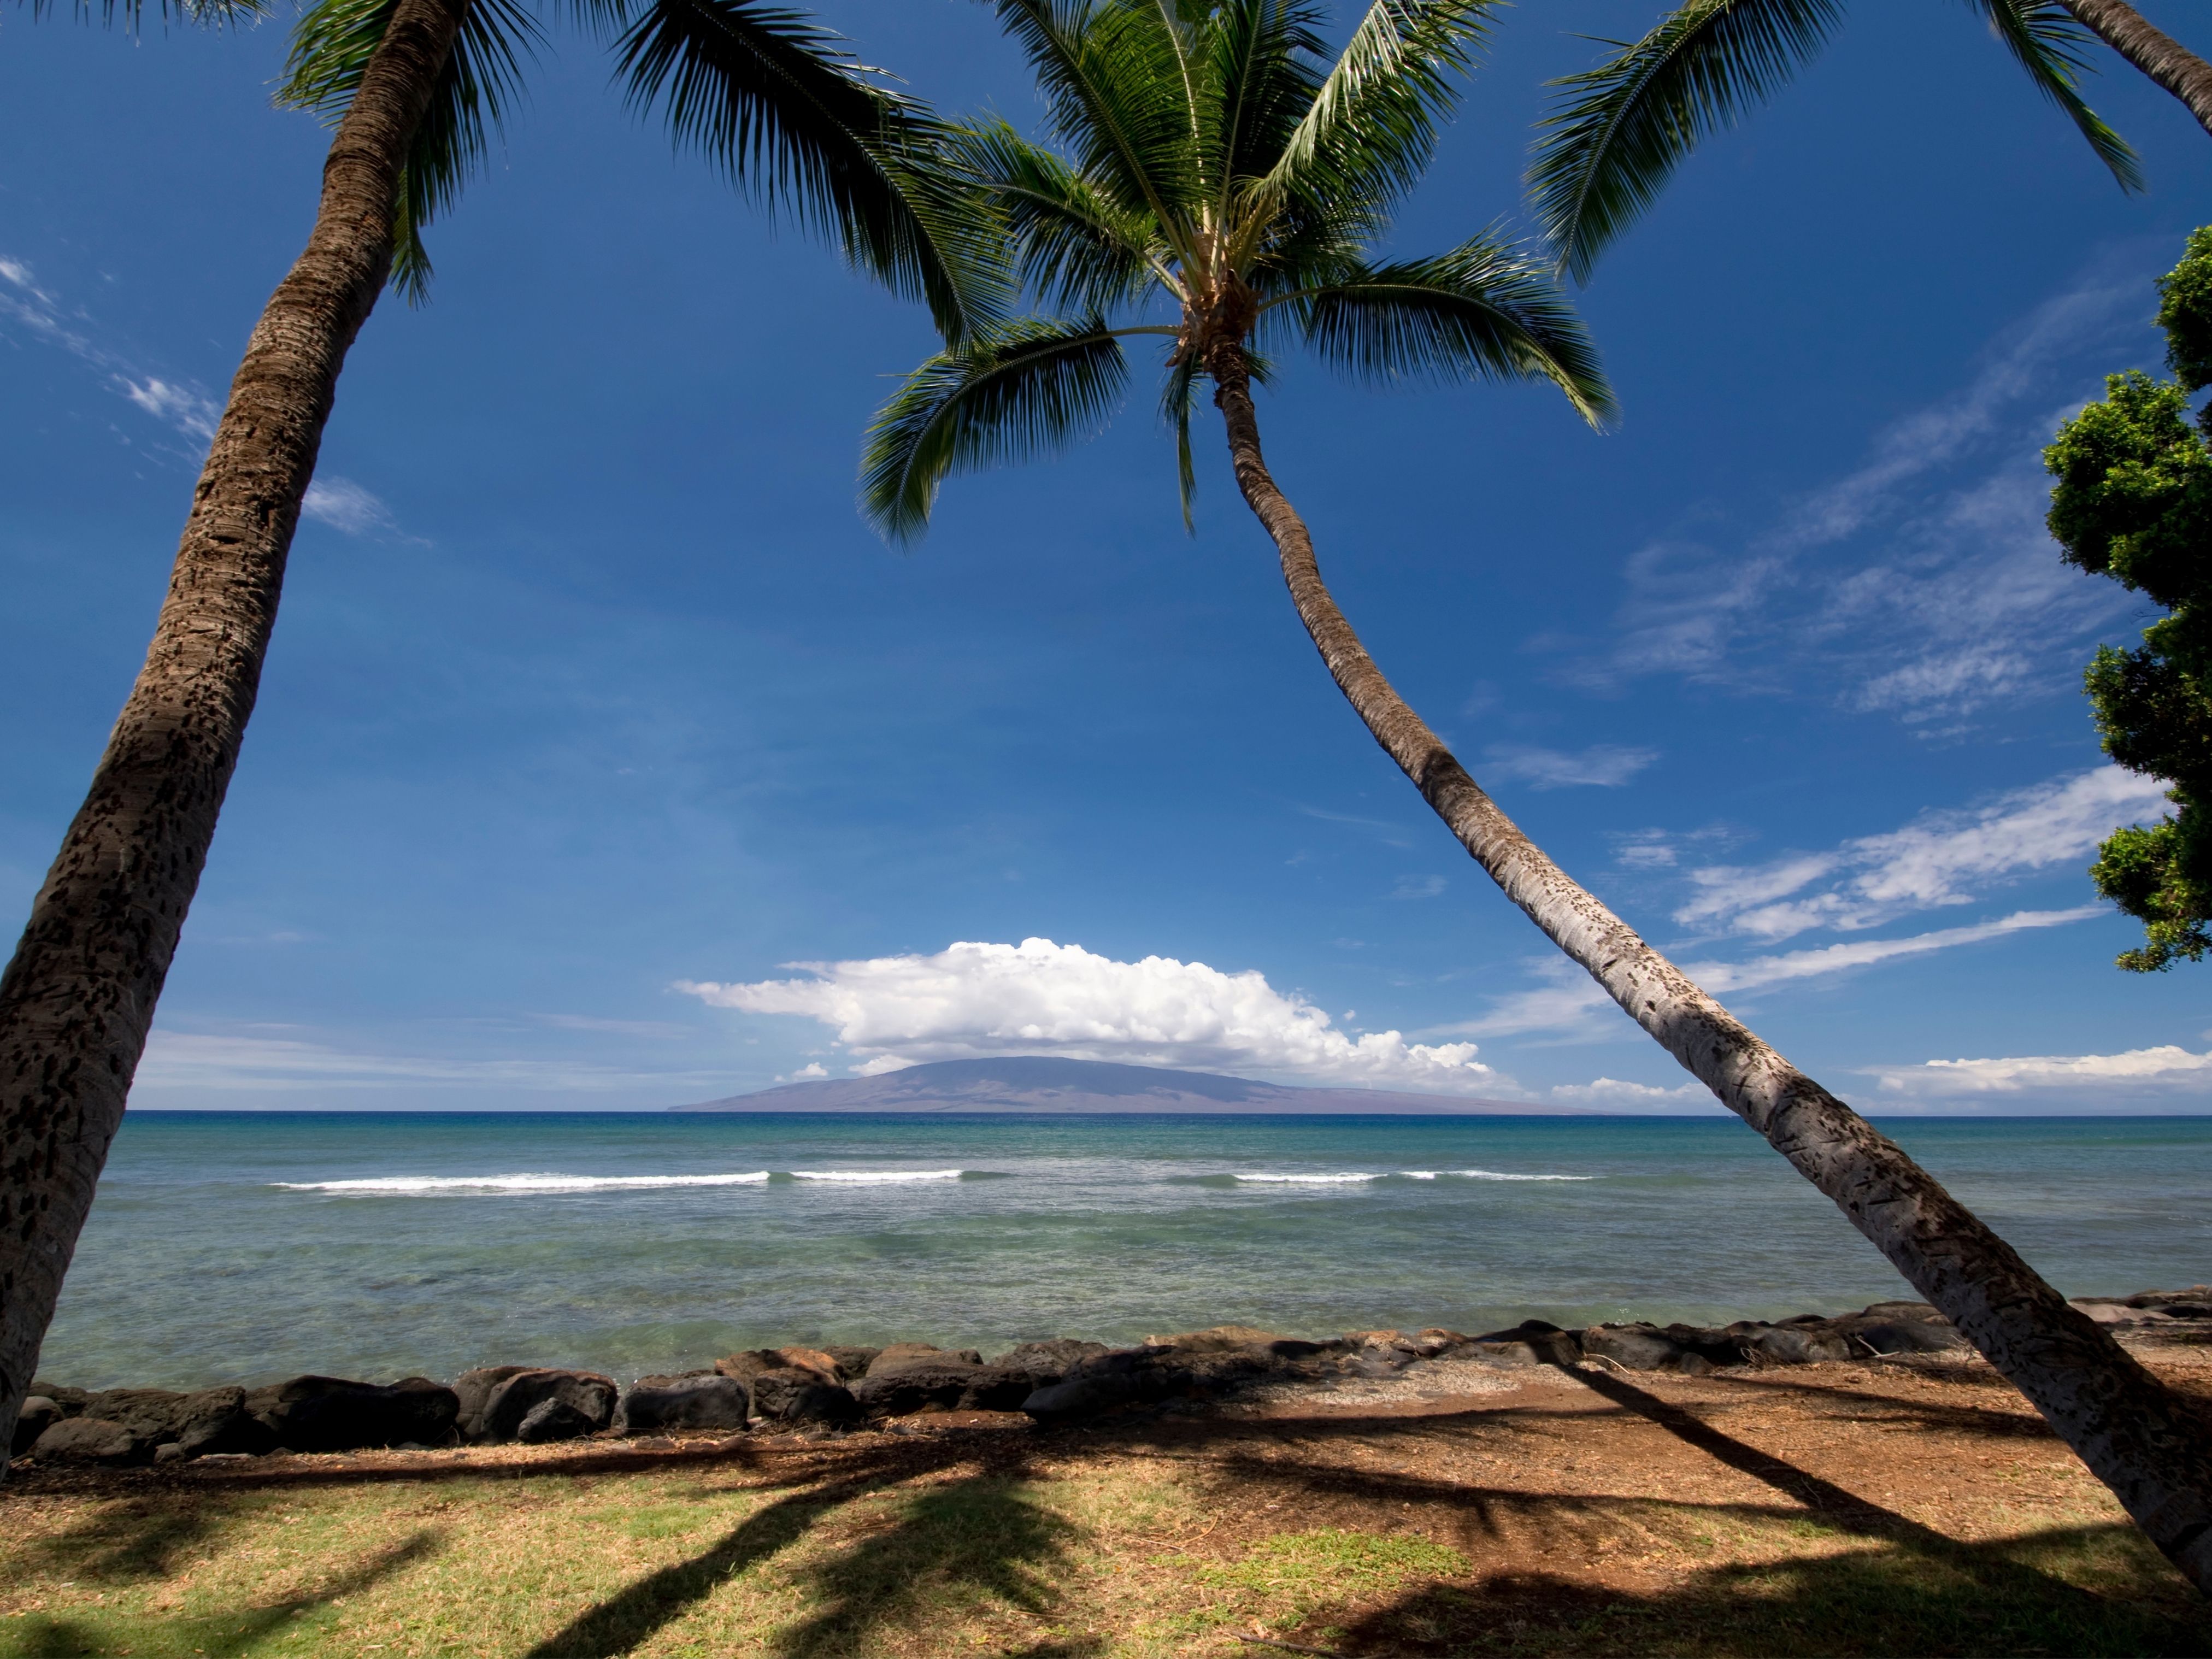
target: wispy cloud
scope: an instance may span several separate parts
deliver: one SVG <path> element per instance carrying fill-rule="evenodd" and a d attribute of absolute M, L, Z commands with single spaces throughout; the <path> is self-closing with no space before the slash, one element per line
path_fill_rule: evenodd
<path fill-rule="evenodd" d="M 2057 911 L 2022 911 L 1984 922 L 1892 939 L 1855 940 L 1736 962 L 1700 961 L 1681 963 L 1683 972 L 1716 997 L 1808 980 L 1982 943 L 2018 933 L 2063 926 L 2108 914 L 2101 907 L 2087 906 Z M 1537 959 L 1530 968 L 1540 983 L 1500 998 L 1477 1018 L 1424 1030 L 1417 1035 L 1493 1037 L 1541 1032 L 1583 1036 L 1612 1035 L 1621 1030 L 1611 998 L 1580 968 L 1563 958 Z"/>
<path fill-rule="evenodd" d="M 151 1034 L 134 1084 L 133 1098 L 178 1090 L 244 1091 L 384 1089 L 510 1089 L 556 1092 L 636 1091 L 642 1088 L 714 1087 L 726 1084 L 726 1073 L 649 1073 L 597 1064 L 522 1058 L 462 1059 L 359 1052 L 302 1038 L 182 1032 L 158 1029 Z"/>
<path fill-rule="evenodd" d="M 2067 670 L 2128 607 L 2120 589 L 2063 565 L 2042 525 L 2049 487 L 2036 456 L 2056 425 L 2128 351 L 2146 351 L 2148 272 L 2106 264 L 1993 343 L 1966 386 L 1881 433 L 1859 466 L 1798 499 L 1729 550 L 1681 538 L 1658 539 L 1628 555 L 1613 645 L 1564 666 L 1567 678 L 1607 688 L 1646 674 L 1669 674 L 1748 692 L 1771 693 L 1815 682 L 1848 708 L 1891 714 L 1926 734 L 1954 732 L 1979 709 L 2033 690 L 2054 696 L 2075 684 Z M 2079 361 L 2093 349 L 2105 358 L 2093 368 Z"/>
<path fill-rule="evenodd" d="M 1397 900 L 1423 900 L 1439 896 L 1447 890 L 1448 881 L 1443 875 L 1431 874 L 1422 876 L 1400 876 L 1394 887 L 1391 897 Z"/>
<path fill-rule="evenodd" d="M 2212 1094 L 2212 1053 L 2196 1053 L 2169 1044 L 2111 1054 L 1936 1060 L 1916 1066 L 1866 1067 L 1885 1095 L 1918 1099 L 1942 1099 L 1995 1095 L 2062 1094 L 2075 1097 L 2091 1096 L 2100 1105 L 2118 1097 Z"/>
<path fill-rule="evenodd" d="M 216 432 L 222 405 L 197 383 L 149 373 L 99 338 L 92 318 L 80 307 L 68 307 L 59 295 L 39 284 L 27 262 L 0 255 L 0 322 L 10 323 L 31 337 L 73 356 L 97 373 L 106 387 L 193 446 L 180 459 L 197 467 Z M 387 507 L 372 492 L 353 481 L 334 477 L 313 482 L 301 504 L 304 514 L 352 536 L 397 534 L 399 527 Z"/>
<path fill-rule="evenodd" d="M 1679 924 L 1700 929 L 1779 939 L 1814 927 L 1850 931 L 1873 927 L 1912 912 L 1968 903 L 1993 886 L 2028 873 L 2082 859 L 2118 826 L 2155 816 L 2166 807 L 2162 785 L 2110 765 L 2018 790 L 1976 810 L 1930 812 L 1899 830 L 1848 841 L 1828 851 L 1791 854 L 1754 866 L 1714 866 L 1689 872 L 1692 896 L 1673 913 Z"/>
<path fill-rule="evenodd" d="M 1538 790 L 1586 786 L 1617 788 L 1657 760 L 1658 750 L 1610 744 L 1599 744 L 1572 752 L 1527 745 L 1498 745 L 1488 750 L 1486 772 L 1492 777 L 1524 781 Z"/>
<path fill-rule="evenodd" d="M 1127 963 L 1033 937 L 1018 945 L 959 942 L 936 954 L 793 964 L 807 977 L 746 983 L 680 982 L 676 988 L 714 1006 L 754 1014 L 799 1015 L 833 1029 L 864 1076 L 933 1060 L 1038 1054 L 1365 1086 L 1474 1093 L 1494 1090 L 1499 1079 L 1471 1042 L 1410 1044 L 1396 1030 L 1348 1036 L 1306 999 L 1276 991 L 1256 969 L 1234 973 L 1157 956 Z"/>

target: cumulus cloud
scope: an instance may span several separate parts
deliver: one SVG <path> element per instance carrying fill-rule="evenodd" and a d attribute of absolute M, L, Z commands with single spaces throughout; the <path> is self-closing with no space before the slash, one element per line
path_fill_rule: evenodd
<path fill-rule="evenodd" d="M 1867 1068 L 1885 1094 L 1909 1098 L 1942 1098 L 2060 1092 L 2100 1097 L 2212 1093 L 2212 1052 L 2197 1054 L 2173 1044 L 2107 1054 L 1945 1060 L 1933 1060 L 1918 1065 Z"/>
<path fill-rule="evenodd" d="M 1280 1077 L 1347 1085 L 1469 1092 L 1494 1090 L 1500 1080 L 1471 1042 L 1409 1043 L 1396 1030 L 1350 1036 L 1333 1027 L 1328 1014 L 1300 997 L 1276 991 L 1256 969 L 1234 973 L 1158 956 L 1127 963 L 1036 937 L 1018 945 L 959 942 L 936 954 L 787 964 L 806 976 L 747 983 L 679 982 L 676 988 L 714 1006 L 757 1014 L 800 1015 L 830 1027 L 866 1076 L 927 1060 L 1028 1054 Z"/>
<path fill-rule="evenodd" d="M 1827 852 L 1790 855 L 1759 866 L 1709 866 L 1689 872 L 1694 896 L 1674 914 L 1686 927 L 1779 939 L 1817 927 L 1846 932 L 1872 927 L 1913 911 L 1972 902 L 1977 890 L 2029 872 L 2083 859 L 2118 825 L 2155 816 L 2166 805 L 2162 785 L 2109 765 L 2012 793 L 1977 811 L 1931 812 L 1899 830 L 1846 842 Z"/>
<path fill-rule="evenodd" d="M 1492 777 L 1522 781 L 1540 790 L 1582 786 L 1618 787 L 1658 759 L 1657 750 L 1600 744 L 1573 753 L 1528 745 L 1496 745 L 1487 750 L 1486 773 Z"/>

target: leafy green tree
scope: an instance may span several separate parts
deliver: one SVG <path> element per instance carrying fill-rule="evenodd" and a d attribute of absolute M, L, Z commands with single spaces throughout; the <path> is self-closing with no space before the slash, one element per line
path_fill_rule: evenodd
<path fill-rule="evenodd" d="M 254 702 L 291 543 L 344 359 L 393 269 L 418 294 L 428 271 L 419 234 L 478 160 L 540 27 L 520 0 L 323 0 L 301 23 L 284 97 L 336 121 L 307 244 L 253 329 L 199 479 L 148 656 L 0 981 L 0 1465 L 148 1034 Z M 809 221 L 894 290 L 927 299 L 941 331 L 961 338 L 985 317 L 994 292 L 959 240 L 976 221 L 941 193 L 933 118 L 854 64 L 836 40 L 801 15 L 753 0 L 580 0 L 578 19 L 611 41 L 632 100 L 662 109 L 678 142 L 701 150 L 757 198 Z M 216 13 L 223 0 L 183 0 L 188 15 Z"/>
<path fill-rule="evenodd" d="M 1562 105 L 1546 122 L 1528 172 L 1532 195 L 1563 266 L 1577 281 L 1586 281 L 1599 253 L 1651 206 L 1674 171 L 1703 138 L 1765 101 L 1819 52 L 1844 19 L 1844 0 L 1685 0 L 1641 40 L 1625 45 L 1595 69 L 1562 80 Z M 2082 100 L 2079 86 L 2089 38 L 2074 13 L 2095 13 L 2093 26 L 2126 52 L 2187 55 L 2160 34 L 2164 52 L 2116 15 L 2130 8 L 2106 0 L 1967 0 L 2039 90 L 2065 113 L 2125 190 L 2142 187 L 2134 153 Z M 2191 87 L 2203 82 L 2203 118 L 2212 121 L 2212 68 L 2191 58 Z M 1924 0 L 1913 0 L 1912 23 L 1934 9 Z"/>
<path fill-rule="evenodd" d="M 1353 376 L 1387 384 L 1419 379 L 1550 381 L 1593 422 L 1612 407 L 1594 349 L 1540 265 L 1490 234 L 1431 258 L 1377 263 L 1370 251 L 1421 176 L 1494 0 L 1372 0 L 1334 62 L 1324 52 L 1316 8 L 1296 0 L 996 0 L 999 15 L 1033 64 L 1057 149 L 1030 142 L 1000 122 L 973 124 L 952 143 L 1011 238 L 1012 262 L 1044 313 L 981 329 L 923 364 L 896 392 L 872 426 L 864 468 L 864 508 L 895 539 L 921 534 L 941 481 L 954 472 L 1059 446 L 1097 428 L 1119 401 L 1129 376 L 1123 341 L 1152 336 L 1166 343 L 1163 397 L 1188 514 L 1192 408 L 1200 383 L 1210 383 L 1242 495 L 1273 539 L 1294 605 L 1335 682 L 1381 745 L 1503 891 L 1662 1046 L 1810 1180 L 2034 1402 L 2164 1549 L 2202 1586 L 2212 1587 L 2212 1435 L 2175 1397 L 1893 1144 L 1747 1029 L 1538 849 L 1499 809 L 1382 674 L 1324 585 L 1307 527 L 1265 465 L 1251 386 L 1266 366 L 1255 343 L 1303 344 Z"/>
<path fill-rule="evenodd" d="M 2084 679 L 2104 749 L 2120 765 L 2170 782 L 2175 811 L 2155 825 L 2122 827 L 2103 843 L 2091 873 L 2101 894 L 2145 924 L 2146 945 L 2117 959 L 2124 969 L 2162 971 L 2178 958 L 2199 961 L 2212 942 L 2212 410 L 2191 420 L 2190 397 L 2212 383 L 2212 227 L 2192 234 L 2183 261 L 2160 282 L 2170 380 L 2133 371 L 2107 377 L 2107 396 L 2063 426 L 2044 459 L 2057 481 L 2047 523 L 2069 562 L 2141 592 L 2168 613 L 2143 632 L 2143 646 L 2128 652 L 2101 646 Z"/>

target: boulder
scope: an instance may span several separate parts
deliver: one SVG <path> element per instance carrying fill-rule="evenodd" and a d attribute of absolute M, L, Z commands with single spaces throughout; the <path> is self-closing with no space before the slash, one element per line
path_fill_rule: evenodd
<path fill-rule="evenodd" d="M 1027 1371 L 967 1362 L 964 1358 L 945 1353 L 933 1360 L 918 1357 L 886 1370 L 880 1358 L 852 1392 L 860 1407 L 871 1415 L 902 1415 L 927 1409 L 1020 1410 L 1036 1386 Z"/>
<path fill-rule="evenodd" d="M 459 1404 L 454 1390 L 425 1378 L 410 1377 L 390 1385 L 308 1375 L 251 1393 L 245 1397 L 245 1408 L 270 1431 L 273 1444 L 299 1451 L 334 1451 L 389 1446 L 410 1441 L 426 1445 L 444 1444 L 452 1439 Z"/>
<path fill-rule="evenodd" d="M 2177 1291 L 2154 1291 L 2141 1292 L 2122 1299 L 2129 1308 L 2163 1312 L 2174 1319 L 2212 1319 L 2212 1286 L 2200 1285 Z"/>
<path fill-rule="evenodd" d="M 10 1457 L 21 1456 L 28 1451 L 46 1429 L 64 1419 L 64 1414 L 59 1404 L 50 1396 L 34 1394 L 27 1397 L 20 1409 L 9 1449 Z"/>
<path fill-rule="evenodd" d="M 32 1447 L 32 1455 L 40 1462 L 81 1462 L 115 1465 L 141 1462 L 152 1454 L 150 1445 L 120 1423 L 88 1416 L 78 1416 L 59 1419 L 44 1431 Z"/>
<path fill-rule="evenodd" d="M 836 1362 L 839 1380 L 850 1383 L 866 1376 L 870 1365 L 881 1352 L 878 1347 L 831 1345 L 821 1349 Z"/>
<path fill-rule="evenodd" d="M 790 1346 L 775 1350 L 775 1356 L 782 1362 L 782 1367 L 811 1371 L 832 1383 L 841 1382 L 841 1367 L 834 1356 L 825 1350 L 801 1346 Z"/>
<path fill-rule="evenodd" d="M 83 1404 L 90 1397 L 89 1391 L 50 1382 L 43 1380 L 33 1380 L 27 1394 L 53 1400 L 64 1418 L 82 1414 Z"/>
<path fill-rule="evenodd" d="M 775 1350 L 740 1351 L 716 1360 L 714 1369 L 716 1373 L 749 1385 L 752 1380 L 767 1370 L 785 1368 L 783 1360 Z"/>
<path fill-rule="evenodd" d="M 866 1376 L 885 1375 L 911 1364 L 951 1361 L 970 1364 L 982 1364 L 981 1353 L 975 1350 L 946 1351 L 925 1343 L 894 1343 L 879 1351 L 868 1366 Z"/>
<path fill-rule="evenodd" d="M 1044 1388 L 1062 1381 L 1080 1362 L 1109 1351 L 1105 1344 L 1068 1339 L 1025 1342 L 988 1362 L 993 1368 L 1020 1371 L 1029 1376 L 1035 1388 Z"/>
<path fill-rule="evenodd" d="M 1760 1327 L 1749 1334 L 1746 1344 L 1751 1356 L 1771 1364 L 1797 1364 L 1842 1360 L 1850 1358 L 1851 1351 L 1847 1338 L 1830 1329 L 1826 1320 L 1806 1318 Z"/>
<path fill-rule="evenodd" d="M 1515 1366 L 1540 1364 L 1571 1364 L 1583 1357 L 1583 1346 L 1574 1334 L 1545 1321 L 1532 1318 L 1512 1328 L 1488 1333 L 1468 1340 L 1455 1351 L 1496 1364 Z"/>
<path fill-rule="evenodd" d="M 1584 1354 L 1609 1360 L 1624 1368 L 1633 1370 L 1678 1370 L 1686 1352 L 1656 1328 L 1647 1324 L 1595 1326 L 1580 1333 L 1579 1344 Z"/>
<path fill-rule="evenodd" d="M 611 1424 L 619 1391 L 611 1378 L 597 1374 L 546 1368 L 519 1370 L 498 1382 L 485 1402 L 480 1419 L 480 1438 L 495 1442 L 521 1438 L 523 1424 L 535 1416 L 534 1443 L 577 1437 L 603 1430 Z M 564 1410 L 541 1413 L 538 1409 L 556 1401 Z"/>
<path fill-rule="evenodd" d="M 761 1416 L 771 1421 L 787 1424 L 819 1423 L 840 1425 L 858 1420 L 862 1409 L 854 1393 L 811 1368 L 788 1367 L 760 1372 L 751 1382 L 753 1405 Z"/>
<path fill-rule="evenodd" d="M 622 1399 L 614 1424 L 616 1432 L 631 1434 L 685 1430 L 742 1430 L 748 1425 L 751 1397 L 744 1382 L 712 1372 L 677 1377 L 651 1376 L 641 1378 Z"/>
<path fill-rule="evenodd" d="M 1853 1356 L 1869 1351 L 1878 1354 L 1953 1352 L 1970 1346 L 1951 1324 L 1929 1304 L 1911 1302 L 1887 1302 L 1871 1304 L 1859 1313 L 1826 1321 L 1826 1332 L 1845 1338 Z"/>
<path fill-rule="evenodd" d="M 484 1439 L 484 1413 L 492 1396 L 501 1384 L 516 1376 L 536 1368 L 520 1365 L 503 1365 L 472 1369 L 463 1373 L 453 1384 L 458 1402 L 457 1431 L 462 1442 L 473 1443 Z"/>
<path fill-rule="evenodd" d="M 1062 1382 L 1035 1390 L 1024 1399 L 1019 1409 L 1036 1421 L 1048 1425 L 1090 1419 L 1138 1398 L 1134 1380 L 1129 1373 L 1102 1372 L 1072 1376 Z"/>
<path fill-rule="evenodd" d="M 247 1411 L 246 1389 L 234 1384 L 185 1393 L 140 1389 L 106 1390 L 87 1396 L 82 1403 L 82 1415 L 120 1423 L 147 1444 L 158 1448 L 176 1445 L 182 1449 L 173 1456 L 191 1457 L 216 1452 L 256 1454 L 271 1449 L 276 1443 L 270 1431 Z"/>

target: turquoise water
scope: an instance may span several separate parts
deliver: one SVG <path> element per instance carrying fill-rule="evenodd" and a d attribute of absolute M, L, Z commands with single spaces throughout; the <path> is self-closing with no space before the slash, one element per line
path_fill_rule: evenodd
<path fill-rule="evenodd" d="M 920 1340 L 993 1351 L 1027 1338 L 1067 1334 L 1116 1341 L 1229 1321 L 1310 1334 L 1383 1326 L 1494 1328 L 1535 1315 L 1565 1324 L 1633 1317 L 1714 1319 L 1848 1310 L 1906 1289 L 1836 1211 L 1733 1120 L 137 1113 L 118 1136 L 39 1369 L 42 1377 L 85 1386 L 194 1386 L 319 1371 L 378 1377 L 518 1362 L 584 1365 L 628 1378 L 768 1343 Z M 2069 1295 L 2212 1281 L 2212 1119 L 1897 1121 L 1884 1126 Z"/>

